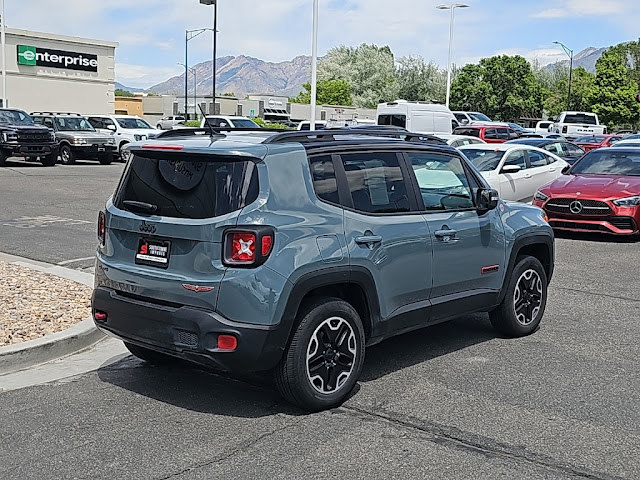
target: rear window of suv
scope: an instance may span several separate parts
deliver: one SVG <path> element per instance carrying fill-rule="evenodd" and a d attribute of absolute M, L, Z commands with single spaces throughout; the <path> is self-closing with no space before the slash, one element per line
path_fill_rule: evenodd
<path fill-rule="evenodd" d="M 135 205 L 144 204 L 152 206 L 154 215 L 178 218 L 201 219 L 217 217 L 240 209 L 256 200 L 258 193 L 258 184 L 257 167 L 251 161 L 221 162 L 208 161 L 204 162 L 181 160 L 178 155 L 175 160 L 153 159 L 134 156 L 127 168 L 114 198 L 114 205 L 118 208 L 139 213 L 141 209 Z M 152 213 L 148 209 L 141 213 Z"/>
<path fill-rule="evenodd" d="M 597 125 L 596 118 L 594 115 L 582 114 L 567 114 L 564 119 L 562 123 L 577 124 Z"/>

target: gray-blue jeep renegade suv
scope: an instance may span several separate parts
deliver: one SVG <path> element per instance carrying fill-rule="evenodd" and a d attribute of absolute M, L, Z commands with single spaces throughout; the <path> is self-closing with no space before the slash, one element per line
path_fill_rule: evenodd
<path fill-rule="evenodd" d="M 272 371 L 281 394 L 289 401 L 311 411 L 338 406 L 354 387 L 363 366 L 365 347 L 397 334 L 417 329 L 470 312 L 488 312 L 493 326 L 505 335 L 522 336 L 536 331 L 543 315 L 554 264 L 554 236 L 539 207 L 501 201 L 465 156 L 435 138 L 396 128 L 377 127 L 304 132 L 172 130 L 154 140 L 130 145 L 131 156 L 115 192 L 98 219 L 99 242 L 92 307 L 94 321 L 100 329 L 123 340 L 133 355 L 152 363 L 168 362 L 175 357 L 233 372 Z"/>

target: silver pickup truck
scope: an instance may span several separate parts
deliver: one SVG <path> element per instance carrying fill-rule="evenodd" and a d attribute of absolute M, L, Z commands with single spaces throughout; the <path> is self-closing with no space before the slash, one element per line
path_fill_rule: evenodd
<path fill-rule="evenodd" d="M 549 132 L 563 135 L 571 140 L 581 136 L 606 134 L 607 130 L 606 126 L 600 125 L 597 114 L 589 112 L 584 112 L 569 111 L 565 112 L 561 112 L 554 123 L 549 128 Z"/>

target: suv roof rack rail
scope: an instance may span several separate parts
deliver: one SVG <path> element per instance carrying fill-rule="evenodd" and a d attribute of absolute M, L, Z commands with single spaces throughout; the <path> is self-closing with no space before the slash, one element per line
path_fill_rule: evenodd
<path fill-rule="evenodd" d="M 217 134 L 224 135 L 222 132 L 282 132 L 282 129 L 268 128 L 258 128 L 252 127 L 248 128 L 230 127 L 208 127 L 204 128 L 196 127 L 181 128 L 163 131 L 163 132 L 155 136 L 154 139 L 160 138 L 164 138 L 210 134 L 212 131 Z"/>
<path fill-rule="evenodd" d="M 81 114 L 73 112 L 31 112 L 30 115 L 61 115 L 78 116 L 82 116 Z"/>
<path fill-rule="evenodd" d="M 421 141 L 442 144 L 447 144 L 445 141 L 433 135 L 411 132 L 401 127 L 389 126 L 378 126 L 370 127 L 360 127 L 318 130 L 319 131 L 294 131 L 281 133 L 267 139 L 262 143 L 269 144 L 291 141 L 298 141 L 302 143 L 337 140 L 337 137 L 350 136 L 368 136 L 387 137 L 403 139 L 405 141 Z"/>

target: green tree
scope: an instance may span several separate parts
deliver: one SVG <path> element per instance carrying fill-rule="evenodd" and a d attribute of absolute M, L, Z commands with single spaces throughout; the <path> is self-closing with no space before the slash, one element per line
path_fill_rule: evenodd
<path fill-rule="evenodd" d="M 561 111 L 565 111 L 569 109 L 567 102 L 568 98 L 569 69 L 567 65 L 561 64 L 557 64 L 550 67 L 540 67 L 536 65 L 532 67 L 534 75 L 542 88 L 544 100 L 544 110 L 551 117 L 556 117 Z M 572 79 L 570 109 L 581 111 L 591 111 L 591 103 L 590 103 L 595 81 L 595 75 L 587 71 L 582 67 L 573 68 Z"/>
<path fill-rule="evenodd" d="M 345 80 L 350 85 L 352 102 L 356 107 L 376 108 L 377 104 L 386 101 L 397 98 L 397 91 L 395 83 L 395 67 L 393 54 L 388 46 L 380 47 L 373 45 L 363 44 L 357 47 L 340 46 L 331 49 L 325 58 L 318 64 L 318 81 Z"/>
<path fill-rule="evenodd" d="M 119 89 L 119 88 L 114 90 L 114 95 L 120 97 L 132 97 L 134 96 L 133 93 L 123 89 Z"/>
<path fill-rule="evenodd" d="M 605 51 L 596 63 L 596 73 L 594 86 L 590 98 L 593 110 L 600 118 L 601 122 L 612 128 L 616 125 L 638 125 L 640 118 L 640 107 L 635 98 L 638 92 L 638 84 L 634 81 L 628 58 L 628 51 L 625 45 L 618 45 Z"/>
<path fill-rule="evenodd" d="M 467 65 L 461 69 L 459 74 L 452 84 L 451 95 L 451 104 L 454 109 L 469 109 L 478 110 L 497 120 L 510 121 L 515 121 L 522 117 L 540 117 L 542 113 L 544 96 L 543 89 L 533 73 L 530 64 L 521 56 L 508 56 L 504 55 L 482 59 L 478 65 Z"/>
<path fill-rule="evenodd" d="M 399 58 L 395 74 L 395 80 L 397 92 L 397 97 L 403 99 L 410 101 L 435 101 L 444 103 L 446 95 L 446 71 L 439 69 L 437 65 L 432 62 L 426 63 L 422 57 L 414 56 Z M 393 100 L 389 98 L 386 100 Z"/>
<path fill-rule="evenodd" d="M 337 105 L 350 106 L 353 104 L 351 96 L 351 88 L 348 82 L 343 79 L 337 79 L 333 80 L 320 80 L 317 84 L 317 103 L 327 105 Z M 309 104 L 311 100 L 311 86 L 308 82 L 302 85 L 305 90 L 300 92 L 297 97 L 289 99 L 295 103 L 304 103 Z"/>

